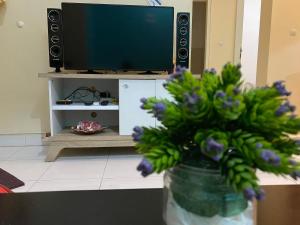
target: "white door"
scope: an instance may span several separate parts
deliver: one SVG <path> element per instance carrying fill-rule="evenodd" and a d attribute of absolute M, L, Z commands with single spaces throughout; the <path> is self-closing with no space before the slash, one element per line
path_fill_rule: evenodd
<path fill-rule="evenodd" d="M 150 126 L 155 127 L 155 119 L 149 114 L 145 111 L 140 108 L 141 104 L 140 99 L 143 97 L 155 97 L 155 93 L 156 85 L 155 80 L 119 80 L 119 113 L 120 135 L 132 135 L 134 126 Z"/>
<path fill-rule="evenodd" d="M 248 83 L 255 85 L 256 83 L 257 69 L 257 65 L 259 45 L 260 22 L 261 14 L 261 0 L 244 0 L 244 17 L 243 26 L 242 47 L 241 62 L 243 75 L 243 79 Z"/>

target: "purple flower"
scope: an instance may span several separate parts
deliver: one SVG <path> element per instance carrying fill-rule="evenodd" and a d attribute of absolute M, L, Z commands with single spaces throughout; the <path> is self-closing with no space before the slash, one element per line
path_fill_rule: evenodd
<path fill-rule="evenodd" d="M 239 107 L 241 103 L 239 100 L 236 100 L 234 103 L 235 106 Z"/>
<path fill-rule="evenodd" d="M 300 146 L 300 139 L 296 140 L 295 139 L 295 144 Z"/>
<path fill-rule="evenodd" d="M 217 156 L 213 156 L 212 159 L 217 162 L 221 160 L 222 156 L 220 155 L 215 155 Z"/>
<path fill-rule="evenodd" d="M 219 153 L 223 152 L 224 148 L 223 144 L 218 143 L 217 141 L 212 138 L 209 138 L 207 141 L 207 149 L 210 153 L 210 151 L 215 151 Z"/>
<path fill-rule="evenodd" d="M 256 143 L 256 148 L 259 149 L 263 147 L 263 144 L 259 143 Z"/>
<path fill-rule="evenodd" d="M 242 91 L 238 88 L 240 87 L 235 87 L 233 91 L 235 95 L 237 95 Z"/>
<path fill-rule="evenodd" d="M 291 112 L 295 112 L 296 110 L 296 106 L 292 105 L 291 105 L 289 101 L 287 101 L 282 105 L 284 105 L 288 108 L 289 108 L 290 113 Z"/>
<path fill-rule="evenodd" d="M 271 164 L 275 166 L 279 166 L 280 164 L 280 157 L 272 151 L 270 150 L 264 150 L 260 153 L 260 157 L 266 162 Z"/>
<path fill-rule="evenodd" d="M 190 93 L 185 93 L 184 96 L 184 101 L 186 106 L 192 111 L 194 110 L 196 104 L 199 102 L 200 98 L 196 93 L 188 94 Z"/>
<path fill-rule="evenodd" d="M 265 199 L 265 195 L 266 195 L 264 190 L 260 189 L 256 194 L 256 199 L 260 201 Z"/>
<path fill-rule="evenodd" d="M 275 115 L 279 117 L 280 116 L 281 116 L 290 111 L 290 110 L 286 105 L 282 105 L 276 110 Z"/>
<path fill-rule="evenodd" d="M 229 102 L 233 102 L 233 100 L 232 96 L 229 96 L 228 99 Z"/>
<path fill-rule="evenodd" d="M 186 103 L 189 105 L 194 105 L 199 101 L 200 97 L 195 93 L 192 94 L 186 93 L 184 95 Z"/>
<path fill-rule="evenodd" d="M 291 92 L 288 92 L 286 89 L 285 84 L 284 86 L 284 81 L 276 81 L 275 83 L 274 81 L 273 87 L 275 87 L 281 96 L 290 96 L 291 94 Z"/>
<path fill-rule="evenodd" d="M 182 79 L 184 74 L 187 70 L 185 67 L 177 66 L 175 70 L 175 73 L 171 76 L 175 79 L 179 79 L 180 80 Z"/>
<path fill-rule="evenodd" d="M 169 83 L 174 81 L 175 80 L 183 80 L 184 74 L 187 70 L 185 67 L 182 67 L 178 65 L 176 68 L 174 73 L 170 75 L 168 79 L 167 78 L 167 83 L 163 84 L 164 87 L 166 87 Z"/>
<path fill-rule="evenodd" d="M 155 116 L 160 122 L 163 118 L 163 116 L 166 109 L 166 107 L 164 103 L 159 102 L 157 103 L 153 106 L 154 117 Z"/>
<path fill-rule="evenodd" d="M 289 161 L 290 165 L 295 166 L 299 165 L 298 164 L 298 162 L 292 159 L 289 159 Z"/>
<path fill-rule="evenodd" d="M 217 74 L 217 72 L 215 68 L 210 68 L 212 69 L 206 69 L 205 68 L 204 73 L 214 74 L 213 75 Z"/>
<path fill-rule="evenodd" d="M 134 133 L 132 135 L 133 139 L 135 142 L 139 142 L 141 139 L 144 133 L 144 131 L 142 127 L 137 126 L 133 128 Z"/>
<path fill-rule="evenodd" d="M 252 201 L 255 196 L 256 198 L 256 191 L 255 193 L 254 189 L 250 188 L 246 188 L 244 191 L 244 196 L 247 200 Z"/>
<path fill-rule="evenodd" d="M 162 113 L 163 112 L 166 110 L 166 107 L 164 103 L 158 102 L 160 103 L 156 103 L 153 107 L 153 110 L 156 112 Z"/>
<path fill-rule="evenodd" d="M 137 168 L 138 171 L 141 171 L 142 176 L 145 177 L 153 173 L 153 167 L 151 163 L 146 159 L 144 158 L 140 163 Z"/>
<path fill-rule="evenodd" d="M 187 70 L 187 68 L 185 67 L 181 67 L 183 66 L 178 65 L 175 70 L 175 73 L 179 73 L 182 74 L 186 72 Z"/>
<path fill-rule="evenodd" d="M 147 104 L 147 98 L 141 98 L 140 100 L 141 104 L 142 102 L 141 109 L 145 109 L 145 105 Z"/>
<path fill-rule="evenodd" d="M 291 173 L 291 177 L 295 180 L 297 180 L 300 176 L 300 171 L 294 171 Z"/>
<path fill-rule="evenodd" d="M 134 132 L 141 134 L 143 134 L 143 128 L 138 126 L 134 127 L 133 131 L 134 129 Z"/>
<path fill-rule="evenodd" d="M 219 98 L 223 98 L 227 95 L 222 91 L 220 90 L 216 92 L 216 97 Z"/>
<path fill-rule="evenodd" d="M 276 116 L 281 116 L 288 112 L 293 112 L 297 109 L 296 108 L 293 104 L 292 106 L 289 101 L 287 101 L 281 105 L 280 106 L 275 113 Z"/>
<path fill-rule="evenodd" d="M 234 105 L 238 107 L 239 105 L 240 107 L 240 101 L 238 100 L 237 99 L 234 103 Z"/>
<path fill-rule="evenodd" d="M 233 107 L 233 102 L 231 101 L 224 101 L 223 106 L 224 110 L 225 109 Z"/>
<path fill-rule="evenodd" d="M 221 156 L 224 150 L 224 145 L 219 143 L 215 140 L 212 138 L 208 138 L 206 142 L 206 148 L 203 150 L 206 155 L 210 156 L 213 160 L 218 161 L 221 159 Z"/>
<path fill-rule="evenodd" d="M 144 104 L 148 103 L 147 102 L 147 98 L 144 97 L 139 100 Z"/>

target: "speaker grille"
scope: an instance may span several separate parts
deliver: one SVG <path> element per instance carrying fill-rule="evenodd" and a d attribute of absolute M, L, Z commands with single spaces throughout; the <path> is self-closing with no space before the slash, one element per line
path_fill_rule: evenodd
<path fill-rule="evenodd" d="M 61 69 L 59 68 L 63 66 L 63 49 L 62 28 L 62 16 L 61 9 L 57 9 L 49 8 L 51 9 L 47 9 L 48 27 L 48 32 L 49 52 L 49 59 L 50 67 L 56 68 L 57 72 Z"/>
<path fill-rule="evenodd" d="M 181 12 L 177 14 L 177 41 L 176 46 L 177 44 L 176 57 L 176 65 L 179 65 L 183 67 L 189 68 L 189 60 L 190 52 L 189 54 L 190 42 L 190 13 Z"/>

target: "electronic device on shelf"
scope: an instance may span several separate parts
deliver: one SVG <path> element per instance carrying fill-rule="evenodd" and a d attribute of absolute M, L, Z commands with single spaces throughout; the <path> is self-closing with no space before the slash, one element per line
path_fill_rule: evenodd
<path fill-rule="evenodd" d="M 75 3 L 62 3 L 62 24 L 64 59 L 64 69 L 93 71 L 96 70 L 129 71 L 172 71 L 174 66 L 173 61 L 174 17 L 174 7 L 155 7 L 143 6 L 121 5 L 95 4 Z"/>
<path fill-rule="evenodd" d="M 83 102 L 85 106 L 90 106 L 94 104 L 94 102 L 92 101 L 85 101 L 87 102 Z"/>
<path fill-rule="evenodd" d="M 101 101 L 100 103 L 102 106 L 106 106 L 109 105 L 110 102 L 107 100 L 103 100 L 105 101 Z"/>
<path fill-rule="evenodd" d="M 68 95 L 65 99 L 61 100 L 57 100 L 56 103 L 58 105 L 70 105 L 74 103 L 78 104 L 82 104 L 86 106 L 87 106 L 97 105 L 106 106 L 110 104 L 117 104 L 117 100 L 116 98 L 112 98 L 110 92 L 106 91 L 102 91 L 98 90 L 94 87 L 81 87 L 77 88 Z"/>
<path fill-rule="evenodd" d="M 71 100 L 66 99 L 62 100 L 57 100 L 56 103 L 58 105 L 69 105 L 73 104 L 73 101 Z"/>

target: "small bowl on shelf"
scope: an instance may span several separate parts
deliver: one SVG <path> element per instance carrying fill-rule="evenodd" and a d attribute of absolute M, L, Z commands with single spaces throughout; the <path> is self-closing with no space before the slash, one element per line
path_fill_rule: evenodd
<path fill-rule="evenodd" d="M 101 126 L 100 123 L 93 121 L 80 121 L 76 127 L 71 127 L 72 132 L 76 134 L 85 135 L 90 135 L 99 133 L 103 132 L 106 128 Z"/>

